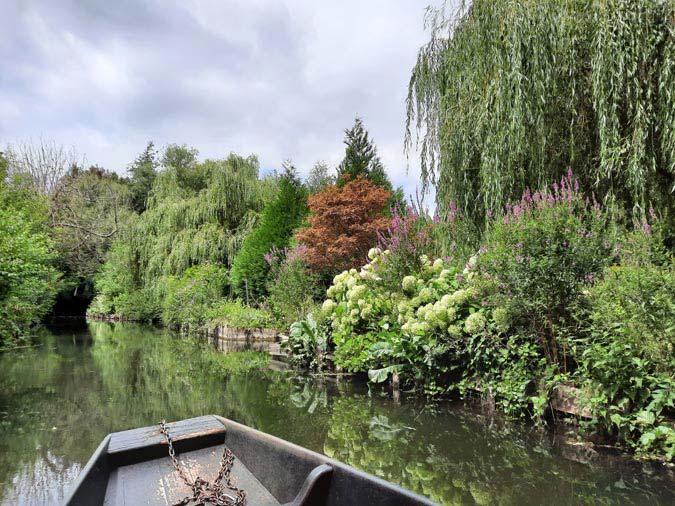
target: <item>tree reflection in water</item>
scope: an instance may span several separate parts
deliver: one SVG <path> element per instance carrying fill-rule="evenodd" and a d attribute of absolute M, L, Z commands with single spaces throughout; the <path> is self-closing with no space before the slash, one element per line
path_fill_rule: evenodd
<path fill-rule="evenodd" d="M 224 357 L 194 341 L 176 338 L 168 332 L 141 325 L 92 322 L 82 329 L 55 329 L 40 336 L 42 347 L 0 354 L 0 504 L 57 505 L 100 440 L 109 432 L 153 424 L 164 418 L 171 420 L 216 413 L 330 456 L 447 504 L 674 504 L 674 477 L 656 466 L 642 465 L 615 458 L 597 458 L 588 465 L 566 460 L 549 435 L 526 427 L 488 418 L 459 405 L 404 399 L 400 406 L 380 391 L 369 392 L 365 385 L 355 382 L 339 382 L 287 372 L 278 372 L 249 367 L 251 355 Z"/>

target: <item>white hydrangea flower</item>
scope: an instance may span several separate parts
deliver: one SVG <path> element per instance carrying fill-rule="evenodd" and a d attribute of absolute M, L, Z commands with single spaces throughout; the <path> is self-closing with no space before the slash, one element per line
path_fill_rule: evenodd
<path fill-rule="evenodd" d="M 412 333 L 419 334 L 424 334 L 429 332 L 430 328 L 429 324 L 426 322 L 415 322 L 411 325 L 411 329 Z"/>
<path fill-rule="evenodd" d="M 375 247 L 376 248 L 371 248 L 368 252 L 368 258 L 372 260 L 376 258 L 376 257 L 380 255 L 381 251 L 379 248 Z"/>
<path fill-rule="evenodd" d="M 402 285 L 403 291 L 407 292 L 411 292 L 415 289 L 417 282 L 417 278 L 416 280 L 415 276 L 409 275 L 410 276 L 405 276 L 402 281 Z"/>
<path fill-rule="evenodd" d="M 349 300 L 356 301 L 357 301 L 362 298 L 365 294 L 367 289 L 365 285 L 356 285 L 350 291 L 352 295 Z"/>
<path fill-rule="evenodd" d="M 485 315 L 481 312 L 477 312 L 468 316 L 465 321 L 465 328 L 466 332 L 470 334 L 474 334 L 478 333 L 484 329 L 487 323 Z"/>
<path fill-rule="evenodd" d="M 492 318 L 500 331 L 506 331 L 510 326 L 510 317 L 507 310 L 502 307 L 498 307 L 492 311 Z"/>
<path fill-rule="evenodd" d="M 446 307 L 439 303 L 440 301 L 433 305 L 435 306 L 434 307 L 433 312 L 435 316 L 435 318 L 440 324 L 440 322 L 444 322 L 448 319 L 448 315 Z"/>
<path fill-rule="evenodd" d="M 425 303 L 434 299 L 434 293 L 432 289 L 428 287 L 425 287 L 420 291 L 419 296 Z"/>
<path fill-rule="evenodd" d="M 336 306 L 336 302 L 329 298 L 324 301 L 322 305 L 322 310 L 325 314 L 329 314 L 332 313 Z"/>
<path fill-rule="evenodd" d="M 463 289 L 459 289 L 450 295 L 451 300 L 449 301 L 453 304 L 456 305 L 460 305 L 464 303 L 467 299 L 468 295 L 467 291 Z"/>
<path fill-rule="evenodd" d="M 458 325 L 454 324 L 450 324 L 452 325 L 449 325 L 447 331 L 450 337 L 454 339 L 458 339 L 462 337 L 463 331 L 462 333 L 462 328 Z"/>

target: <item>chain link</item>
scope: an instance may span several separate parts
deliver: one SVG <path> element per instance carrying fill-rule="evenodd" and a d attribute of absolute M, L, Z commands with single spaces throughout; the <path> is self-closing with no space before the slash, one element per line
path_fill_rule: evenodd
<path fill-rule="evenodd" d="M 169 455 L 172 465 L 184 483 L 192 489 L 193 494 L 177 502 L 172 506 L 187 506 L 191 504 L 198 506 L 214 505 L 219 506 L 246 506 L 246 493 L 235 486 L 232 480 L 231 471 L 235 458 L 230 449 L 225 446 L 221 460 L 219 470 L 216 479 L 211 483 L 197 476 L 193 482 L 189 479 L 179 464 L 168 428 L 164 420 L 159 423 L 160 432 L 165 436 L 167 442 Z"/>

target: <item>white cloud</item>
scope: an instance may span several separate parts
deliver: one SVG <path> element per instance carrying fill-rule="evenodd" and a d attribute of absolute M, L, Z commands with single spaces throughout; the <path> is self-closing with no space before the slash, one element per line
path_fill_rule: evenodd
<path fill-rule="evenodd" d="M 75 147 L 91 162 L 122 172 L 151 138 L 159 146 L 174 142 L 192 145 L 205 157 L 223 156 L 231 151 L 258 154 L 264 168 L 276 168 L 289 157 L 305 174 L 319 158 L 335 166 L 343 154 L 343 131 L 358 113 L 364 120 L 395 183 L 413 192 L 419 178 L 415 158 L 407 175 L 403 144 L 407 82 L 419 47 L 427 40 L 423 28 L 424 3 L 408 0 L 384 0 L 328 2 L 305 0 L 188 1 L 172 3 L 156 0 L 139 0 L 124 2 L 65 0 L 61 2 L 18 0 L 10 1 L 0 25 L 0 144 L 41 137 Z"/>

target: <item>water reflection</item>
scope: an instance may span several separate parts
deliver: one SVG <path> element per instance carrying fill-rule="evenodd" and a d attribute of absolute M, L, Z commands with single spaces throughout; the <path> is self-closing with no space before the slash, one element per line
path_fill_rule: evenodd
<path fill-rule="evenodd" d="M 565 458 L 549 435 L 520 426 L 487 419 L 473 411 L 446 404 L 405 400 L 399 405 L 360 384 L 327 381 L 283 372 L 227 372 L 220 356 L 202 348 L 198 343 L 177 339 L 166 332 L 145 326 L 91 322 L 86 328 L 46 331 L 41 338 L 42 347 L 0 355 L 0 504 L 57 505 L 96 446 L 108 432 L 152 424 L 163 418 L 175 420 L 214 412 L 323 453 L 447 504 L 674 504 L 674 477 L 656 466 L 630 464 L 624 459 L 597 458 L 585 465 Z"/>

